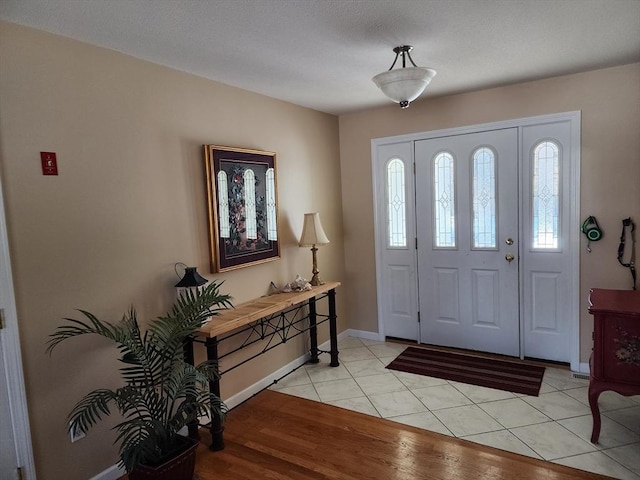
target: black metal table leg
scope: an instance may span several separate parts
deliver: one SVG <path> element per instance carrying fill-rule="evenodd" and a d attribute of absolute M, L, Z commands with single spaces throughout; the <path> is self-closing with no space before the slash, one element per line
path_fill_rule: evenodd
<path fill-rule="evenodd" d="M 335 289 L 331 289 L 328 293 L 329 322 L 330 336 L 330 355 L 331 359 L 330 366 L 335 367 L 339 366 L 337 339 L 337 322 L 335 293 Z"/>
<path fill-rule="evenodd" d="M 310 298 L 308 303 L 309 309 L 309 321 L 310 343 L 310 358 L 309 363 L 315 364 L 319 362 L 318 353 L 317 329 L 316 318 L 316 301 L 315 297 Z"/>
<path fill-rule="evenodd" d="M 194 357 L 193 338 L 186 338 L 183 346 L 183 350 L 184 358 L 185 362 L 191 365 L 194 365 Z M 199 439 L 198 422 L 197 418 L 188 424 L 188 437 L 195 439 Z"/>
<path fill-rule="evenodd" d="M 225 446 L 223 437 L 224 425 L 221 416 L 216 413 L 215 414 L 212 408 L 210 414 L 211 420 L 210 431 L 212 439 L 210 450 L 217 451 L 224 449 Z M 212 338 L 207 338 L 205 344 L 206 345 L 207 357 L 208 361 L 218 361 L 218 341 L 216 336 Z M 210 381 L 209 384 L 210 392 L 216 395 L 220 398 L 220 382 L 218 377 L 214 381 Z"/>

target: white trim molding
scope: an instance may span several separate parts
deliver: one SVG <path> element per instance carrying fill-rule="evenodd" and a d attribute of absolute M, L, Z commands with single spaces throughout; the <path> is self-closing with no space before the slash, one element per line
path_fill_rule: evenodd
<path fill-rule="evenodd" d="M 9 399 L 9 407 L 12 423 L 16 452 L 17 466 L 22 468 L 22 477 L 26 480 L 35 480 L 36 476 L 28 412 L 18 325 L 18 321 L 10 259 L 7 230 L 2 190 L 0 185 L 0 293 L 1 307 L 4 311 L 4 317 L 5 327 L 0 334 L 5 371 L 0 373 L 0 376 L 4 376 L 5 372 Z"/>

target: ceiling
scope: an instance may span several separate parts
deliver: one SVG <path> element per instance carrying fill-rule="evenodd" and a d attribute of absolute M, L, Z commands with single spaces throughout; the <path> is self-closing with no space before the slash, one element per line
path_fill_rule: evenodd
<path fill-rule="evenodd" d="M 392 47 L 405 44 L 414 45 L 413 58 L 418 66 L 433 67 L 438 73 L 421 98 L 451 94 L 636 62 L 640 62 L 640 0 L 0 0 L 0 18 L 76 39 L 227 84 L 335 115 L 391 104 L 373 83 L 371 77 L 389 68 L 394 58 Z"/>

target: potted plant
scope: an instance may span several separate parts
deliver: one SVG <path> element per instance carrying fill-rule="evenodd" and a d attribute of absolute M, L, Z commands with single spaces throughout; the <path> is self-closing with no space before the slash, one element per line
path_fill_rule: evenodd
<path fill-rule="evenodd" d="M 230 296 L 219 292 L 220 283 L 212 282 L 202 288 L 183 291 L 170 311 L 165 316 L 152 320 L 142 333 L 134 307 L 116 324 L 103 321 L 87 311 L 79 310 L 84 318 L 80 320 L 67 318 L 68 324 L 58 327 L 48 342 L 47 352 L 51 353 L 62 341 L 81 335 L 96 334 L 111 340 L 117 345 L 123 365 L 120 370 L 125 386 L 115 389 L 98 389 L 87 394 L 74 407 L 69 415 L 69 430 L 85 432 L 114 410 L 118 410 L 124 419 L 113 428 L 118 432 L 117 440 L 120 444 L 120 464 L 125 467 L 131 480 L 146 478 L 192 479 L 195 465 L 195 448 L 198 442 L 192 442 L 178 433 L 184 427 L 211 411 L 223 416 L 227 408 L 220 399 L 209 391 L 208 384 L 217 377 L 217 365 L 207 361 L 195 366 L 184 361 L 183 346 L 212 315 L 232 306 Z M 190 468 L 185 477 L 178 477 L 176 473 L 166 473 L 166 462 L 177 456 L 181 466 Z M 189 461 L 178 457 L 193 443 Z M 165 472 L 166 476 L 158 476 L 158 471 Z"/>

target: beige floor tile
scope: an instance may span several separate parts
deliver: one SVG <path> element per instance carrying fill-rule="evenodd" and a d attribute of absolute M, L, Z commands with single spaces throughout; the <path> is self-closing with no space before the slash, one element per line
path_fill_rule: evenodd
<path fill-rule="evenodd" d="M 601 412 L 636 406 L 637 402 L 631 397 L 626 397 L 613 391 L 606 391 L 601 393 L 598 399 L 598 404 Z M 587 405 L 589 405 L 588 396 L 588 387 L 583 387 L 579 388 L 562 391 L 566 394 Z"/>
<path fill-rule="evenodd" d="M 568 370 L 552 368 L 546 368 L 545 371 L 543 382 L 553 387 L 558 390 L 562 390 L 581 387 L 588 386 L 589 382 L 588 380 L 573 378 L 572 372 Z"/>
<path fill-rule="evenodd" d="M 346 379 L 336 380 L 314 384 L 320 398 L 324 402 L 334 401 L 364 396 L 364 394 L 354 379 L 350 378 Z"/>
<path fill-rule="evenodd" d="M 385 367 L 385 364 L 379 359 L 375 358 L 373 359 L 368 359 L 349 362 L 343 362 L 343 364 L 350 374 L 355 378 L 372 375 L 377 375 L 389 372 Z"/>
<path fill-rule="evenodd" d="M 365 346 L 361 339 L 354 337 L 346 337 L 338 340 L 338 348 L 340 352 L 344 349 L 361 347 Z"/>
<path fill-rule="evenodd" d="M 271 390 L 280 390 L 284 388 L 301 385 L 311 384 L 311 380 L 308 375 L 305 368 L 300 368 L 285 377 L 279 380 L 276 384 L 272 385 Z"/>
<path fill-rule="evenodd" d="M 505 428 L 476 405 L 467 405 L 463 406 L 438 410 L 432 412 L 455 436 L 460 437 L 500 430 Z"/>
<path fill-rule="evenodd" d="M 369 398 L 376 409 L 383 418 L 393 417 L 426 411 L 426 408 L 410 391 L 406 390 L 405 391 L 385 393 L 381 394 L 370 395 Z"/>
<path fill-rule="evenodd" d="M 378 361 L 379 359 L 385 366 L 386 367 L 394 360 L 398 357 L 396 356 L 388 356 L 386 357 L 378 357 Z"/>
<path fill-rule="evenodd" d="M 640 406 L 633 407 L 616 410 L 609 411 L 604 413 L 603 415 L 608 417 L 639 434 L 640 434 Z"/>
<path fill-rule="evenodd" d="M 630 445 L 604 450 L 603 453 L 620 463 L 638 475 L 640 475 L 640 443 L 636 443 Z"/>
<path fill-rule="evenodd" d="M 553 392 L 558 391 L 558 389 L 546 383 L 542 382 L 538 393 L 540 394 Z M 529 397 L 532 395 L 529 395 L 518 393 L 513 394 L 518 397 Z"/>
<path fill-rule="evenodd" d="M 438 419 L 432 412 L 425 411 L 417 413 L 393 417 L 389 417 L 389 420 L 412 426 L 426 430 L 451 436 L 453 435 Z"/>
<path fill-rule="evenodd" d="M 522 397 L 523 400 L 546 415 L 555 420 L 583 415 L 590 414 L 590 410 L 587 406 L 562 392 L 553 392 L 549 393 L 541 394 L 537 397 Z"/>
<path fill-rule="evenodd" d="M 637 475 L 617 462 L 601 452 L 593 452 L 574 456 L 555 460 L 553 462 L 559 464 L 603 475 L 607 475 L 622 480 L 640 480 L 640 476 Z"/>
<path fill-rule="evenodd" d="M 501 390 L 479 386 L 457 382 L 448 382 L 476 404 L 493 401 L 516 397 L 513 393 Z"/>
<path fill-rule="evenodd" d="M 369 350 L 378 358 L 387 357 L 395 357 L 401 354 L 408 346 L 400 344 L 387 343 L 387 344 L 372 345 L 368 346 Z"/>
<path fill-rule="evenodd" d="M 451 385 L 447 384 L 423 388 L 413 389 L 411 390 L 420 401 L 422 401 L 429 410 L 434 411 L 440 409 L 472 404 L 473 402 Z"/>
<path fill-rule="evenodd" d="M 406 372 L 402 372 L 394 370 L 389 370 L 406 386 L 411 390 L 415 389 L 428 387 L 440 385 L 447 385 L 450 383 L 443 379 L 421 375 L 414 374 Z"/>
<path fill-rule="evenodd" d="M 544 382 L 544 380 L 541 384 L 540 391 L 539 389 L 539 394 L 546 393 L 555 392 L 553 391 L 558 391 L 558 389 L 547 383 Z"/>
<path fill-rule="evenodd" d="M 278 390 L 278 392 L 294 396 L 316 401 L 321 401 L 319 396 L 315 388 L 312 384 L 295 386 L 283 388 Z"/>
<path fill-rule="evenodd" d="M 367 376 L 355 378 L 356 381 L 365 394 L 369 395 L 399 391 L 408 390 L 392 373 L 386 373 L 384 374 Z"/>
<path fill-rule="evenodd" d="M 598 443 L 594 445 L 599 449 L 611 448 L 636 442 L 640 442 L 640 435 L 634 432 L 605 416 L 601 416 L 601 429 Z M 560 420 L 557 422 L 585 440 L 590 442 L 593 424 L 592 415 L 583 416 Z"/>
<path fill-rule="evenodd" d="M 545 460 L 552 460 L 585 453 L 595 451 L 595 447 L 555 422 L 549 422 L 510 429 L 510 431 Z"/>
<path fill-rule="evenodd" d="M 306 364 L 305 369 L 309 377 L 313 383 L 325 382 L 328 381 L 353 378 L 344 365 L 341 365 L 337 367 L 330 367 L 328 363 Z"/>
<path fill-rule="evenodd" d="M 339 357 L 340 361 L 345 362 L 355 361 L 369 359 L 375 359 L 376 357 L 369 349 L 368 347 L 362 346 L 361 347 L 347 348 L 339 352 Z"/>
<path fill-rule="evenodd" d="M 355 411 L 376 417 L 380 417 L 380 415 L 367 397 L 363 396 L 364 397 L 358 397 L 341 400 L 338 400 L 327 402 L 329 404 L 350 410 Z"/>
<path fill-rule="evenodd" d="M 479 407 L 495 419 L 506 428 L 511 428 L 548 422 L 551 419 L 541 412 L 524 401 L 520 398 L 514 398 L 480 404 Z"/>
<path fill-rule="evenodd" d="M 473 435 L 461 438 L 466 440 L 519 454 L 539 459 L 542 458 L 508 430 L 501 430 L 499 431 L 491 432 Z"/>

